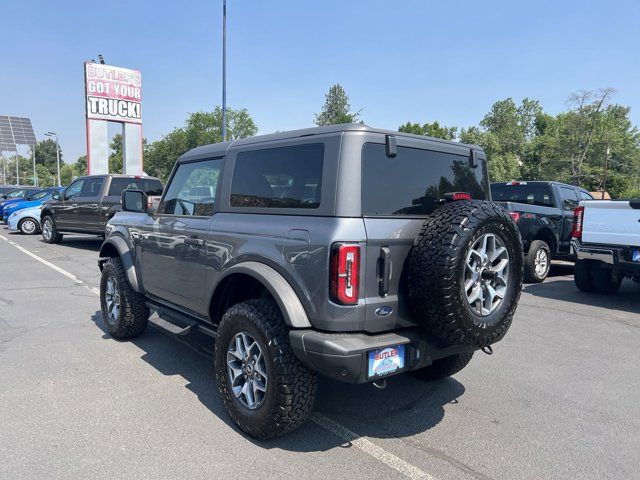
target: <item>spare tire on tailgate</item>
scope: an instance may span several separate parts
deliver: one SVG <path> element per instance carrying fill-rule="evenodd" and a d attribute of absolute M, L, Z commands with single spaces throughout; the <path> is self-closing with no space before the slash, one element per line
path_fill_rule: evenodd
<path fill-rule="evenodd" d="M 460 344 L 481 348 L 500 340 L 509 328 L 520 296 L 523 274 L 523 247 L 518 228 L 504 209 L 498 204 L 482 201 L 456 201 L 442 206 L 429 216 L 416 239 L 408 260 L 408 280 L 411 305 L 418 319 L 430 333 L 447 345 Z"/>

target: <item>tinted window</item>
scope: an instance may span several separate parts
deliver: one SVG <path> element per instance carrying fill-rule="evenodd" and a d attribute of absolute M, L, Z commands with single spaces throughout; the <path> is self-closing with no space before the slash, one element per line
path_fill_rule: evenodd
<path fill-rule="evenodd" d="M 467 192 L 475 199 L 488 199 L 488 182 L 482 161 L 475 169 L 469 166 L 468 157 L 464 156 L 399 146 L 397 156 L 392 158 L 386 156 L 385 145 L 368 143 L 363 146 L 362 177 L 362 213 L 366 215 L 426 215 L 432 213 L 438 206 L 445 193 L 456 192 Z"/>
<path fill-rule="evenodd" d="M 163 189 L 161 182 L 156 179 L 146 179 L 119 177 L 112 178 L 108 193 L 108 196 L 120 196 L 124 189 L 140 190 L 151 196 L 158 196 L 162 195 Z"/>
<path fill-rule="evenodd" d="M 236 158 L 231 189 L 230 206 L 239 207 L 280 208 L 299 208 L 312 209 L 320 207 L 324 149 L 323 144 L 308 144 L 304 145 L 259 150 L 239 153 Z"/>
<path fill-rule="evenodd" d="M 29 197 L 30 200 L 36 200 L 41 199 L 45 197 L 51 193 L 49 190 L 42 190 L 35 193 L 30 194 Z"/>
<path fill-rule="evenodd" d="M 86 179 L 80 194 L 81 197 L 95 198 L 99 196 L 101 191 L 104 179 L 103 177 L 99 177 L 95 178 L 90 178 Z"/>
<path fill-rule="evenodd" d="M 82 188 L 85 182 L 85 179 L 81 179 L 76 181 L 69 185 L 65 191 L 65 196 L 66 198 L 77 197 L 79 196 L 82 190 Z"/>
<path fill-rule="evenodd" d="M 572 211 L 578 206 L 578 199 L 576 191 L 572 189 L 564 187 L 560 187 L 560 192 L 562 200 L 562 206 L 565 210 Z"/>
<path fill-rule="evenodd" d="M 589 193 L 581 191 L 578 191 L 579 199 L 582 200 L 592 200 L 593 198 Z"/>
<path fill-rule="evenodd" d="M 23 189 L 19 189 L 17 190 L 13 190 L 6 194 L 6 197 L 9 198 L 22 198 L 26 193 L 27 192 Z"/>
<path fill-rule="evenodd" d="M 214 206 L 220 172 L 222 165 L 222 160 L 217 159 L 181 164 L 178 167 L 163 199 L 158 209 L 158 213 L 181 215 L 210 216 L 214 214 Z"/>
<path fill-rule="evenodd" d="M 503 183 L 495 183 L 491 185 L 492 201 L 501 201 L 534 205 L 554 207 L 554 204 L 551 189 L 548 184 L 528 183 L 523 182 L 519 184 Z"/>

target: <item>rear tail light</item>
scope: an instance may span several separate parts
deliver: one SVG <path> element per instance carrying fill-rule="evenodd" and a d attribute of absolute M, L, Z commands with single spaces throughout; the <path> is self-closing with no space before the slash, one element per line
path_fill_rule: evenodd
<path fill-rule="evenodd" d="M 515 223 L 519 222 L 521 216 L 519 212 L 509 212 L 509 214 Z"/>
<path fill-rule="evenodd" d="M 330 287 L 330 295 L 332 300 L 337 303 L 347 305 L 358 304 L 359 273 L 360 261 L 360 248 L 358 245 L 342 243 L 337 243 L 333 245 L 331 252 Z"/>
<path fill-rule="evenodd" d="M 573 225 L 572 232 L 572 238 L 582 239 L 584 212 L 584 206 L 579 206 L 574 209 Z"/>

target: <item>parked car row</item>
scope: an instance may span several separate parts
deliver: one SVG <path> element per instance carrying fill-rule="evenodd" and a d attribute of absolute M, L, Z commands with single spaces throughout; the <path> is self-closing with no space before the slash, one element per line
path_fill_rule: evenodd
<path fill-rule="evenodd" d="M 121 209 L 120 202 L 122 190 L 133 189 L 144 191 L 148 196 L 150 209 L 155 208 L 162 192 L 163 186 L 159 179 L 153 177 L 109 174 L 80 177 L 66 187 L 53 187 L 41 189 L 34 187 L 16 187 L 1 194 L 0 211 L 0 218 L 11 230 L 30 235 L 42 232 L 44 240 L 49 243 L 55 243 L 61 240 L 63 232 L 68 232 L 104 235 L 106 224 L 113 215 Z"/>

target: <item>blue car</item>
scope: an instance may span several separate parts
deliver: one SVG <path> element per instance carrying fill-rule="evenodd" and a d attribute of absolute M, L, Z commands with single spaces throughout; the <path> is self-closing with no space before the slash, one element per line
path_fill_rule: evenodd
<path fill-rule="evenodd" d="M 13 189 L 0 195 L 0 218 L 2 215 L 3 209 L 7 206 L 19 201 L 23 200 L 32 194 L 43 189 L 35 187 L 17 187 Z"/>
<path fill-rule="evenodd" d="M 64 189 L 57 187 L 48 188 L 34 191 L 31 192 L 23 198 L 8 199 L 0 205 L 0 214 L 4 223 L 7 223 L 8 217 L 15 212 L 22 209 L 42 205 L 46 200 L 50 199 L 54 191 L 61 191 Z"/>

